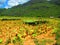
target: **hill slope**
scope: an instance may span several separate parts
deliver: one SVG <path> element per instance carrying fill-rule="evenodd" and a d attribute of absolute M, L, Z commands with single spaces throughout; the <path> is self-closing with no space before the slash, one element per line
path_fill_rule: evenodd
<path fill-rule="evenodd" d="M 42 1 L 40 0 L 32 0 L 22 5 L 19 5 L 11 8 L 7 10 L 4 10 L 0 15 L 3 16 L 37 16 L 48 17 L 52 16 L 57 17 L 60 15 L 60 6 L 47 2 L 43 0 Z"/>

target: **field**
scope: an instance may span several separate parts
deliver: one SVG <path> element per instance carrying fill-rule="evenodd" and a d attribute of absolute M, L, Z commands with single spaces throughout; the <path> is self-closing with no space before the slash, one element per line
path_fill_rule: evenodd
<path fill-rule="evenodd" d="M 60 34 L 59 36 L 60 32 L 60 20 L 59 22 L 60 19 L 58 18 L 48 18 L 34 17 L 0 17 L 0 45 L 60 45 Z"/>

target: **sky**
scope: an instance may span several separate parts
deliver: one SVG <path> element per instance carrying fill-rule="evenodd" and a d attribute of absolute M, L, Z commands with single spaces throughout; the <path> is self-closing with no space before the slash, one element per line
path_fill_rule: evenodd
<path fill-rule="evenodd" d="M 25 3 L 29 1 L 30 0 L 0 0 L 0 8 L 10 8 L 17 5 Z"/>

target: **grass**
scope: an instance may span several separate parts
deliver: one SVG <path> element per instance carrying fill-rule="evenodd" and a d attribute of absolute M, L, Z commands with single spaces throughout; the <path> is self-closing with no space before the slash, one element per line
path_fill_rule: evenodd
<path fill-rule="evenodd" d="M 55 44 L 60 45 L 60 20 L 58 26 L 58 31 L 56 33 L 56 37 L 57 43 Z"/>
<path fill-rule="evenodd" d="M 39 41 L 36 39 L 34 39 L 34 43 L 37 45 L 40 45 Z"/>
<path fill-rule="evenodd" d="M 24 25 L 20 25 L 22 27 L 19 29 L 20 32 L 17 34 L 17 37 L 14 37 L 12 41 L 13 41 L 14 44 L 15 42 L 17 43 L 21 41 L 21 43 L 20 44 L 23 45 L 23 44 L 21 44 L 22 43 L 22 40 L 20 38 L 22 38 L 21 36 L 31 35 L 30 36 L 35 38 L 37 35 L 41 35 L 41 31 L 45 31 L 47 27 L 48 28 L 47 30 L 52 27 L 52 29 L 53 31 L 52 31 L 52 34 L 56 34 L 56 40 L 57 42 L 56 43 L 57 43 L 57 45 L 60 45 L 60 41 L 59 41 L 60 40 L 60 35 L 59 35 L 60 34 L 60 21 L 59 21 L 60 19 L 59 18 L 40 18 L 40 17 L 34 17 L 32 18 L 32 17 L 3 17 L 3 18 L 1 17 L 0 19 L 6 19 L 7 18 L 7 19 L 11 19 L 12 20 L 12 19 L 21 19 L 23 23 L 24 22 L 25 23 L 25 22 L 28 22 L 29 23 L 29 22 L 41 21 L 42 22 L 42 21 L 48 21 L 45 23 L 46 25 L 44 25 L 44 23 L 39 23 L 39 25 L 35 25 L 34 29 L 30 25 L 27 25 L 28 27 L 26 27 L 26 25 L 24 24 Z M 48 40 L 45 40 L 41 42 L 41 44 L 39 42 L 37 39 L 34 39 L 34 41 L 36 45 L 44 45 L 46 42 L 53 42 L 51 40 L 48 41 Z M 42 34 L 46 34 L 48 32 L 44 33 L 44 32 L 42 32 Z M 28 32 L 26 35 L 25 34 L 26 33 L 26 30 Z M 0 42 L 2 42 L 2 40 L 0 39 Z M 40 29 L 38 27 L 40 27 Z M 13 31 L 16 32 L 16 31 Z M 18 42 L 15 41 L 18 41 Z M 6 21 L 8 21 L 6 20 Z M 30 29 L 30 28 L 32 28 Z M 28 33 L 30 33 L 28 34 Z M 13 20 L 14 21 L 14 20 Z M 16 22 L 15 22 L 16 23 Z M 12 26 L 12 25 L 11 25 Z M 46 25 L 47 25 L 47 26 Z M 4 26 L 3 26 L 4 27 Z M 30 26 L 30 27 L 29 26 Z M 13 27 L 14 28 L 14 27 Z M 39 30 L 38 29 L 39 29 Z M 41 30 L 40 30 L 41 29 Z M 40 32 L 39 32 L 40 31 Z M 23 33 L 24 32 L 24 33 Z M 8 43 L 8 42 L 7 43 Z"/>

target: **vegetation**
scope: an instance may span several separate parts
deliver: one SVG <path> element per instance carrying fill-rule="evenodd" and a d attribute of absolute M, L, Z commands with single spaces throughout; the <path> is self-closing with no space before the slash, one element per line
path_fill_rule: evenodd
<path fill-rule="evenodd" d="M 59 22 L 59 19 L 55 18 L 54 19 L 49 19 L 49 18 L 47 19 L 47 18 L 40 18 L 39 17 L 38 18 L 36 17 L 36 18 L 34 18 L 32 20 L 35 19 L 35 21 L 33 21 L 35 23 L 38 20 L 39 21 L 39 24 L 36 25 L 29 24 L 29 23 L 32 23 L 32 21 L 29 21 L 29 19 L 28 19 L 28 21 L 25 21 L 28 18 L 22 17 L 20 18 L 20 20 L 13 20 L 11 19 L 7 21 L 7 20 L 4 20 L 2 21 L 2 20 L 0 20 L 0 24 L 1 26 L 0 26 L 0 32 L 1 32 L 0 37 L 1 38 L 0 41 L 2 45 L 4 43 L 5 45 L 10 45 L 11 44 L 12 45 L 13 44 L 14 45 L 18 44 L 18 45 L 24 45 L 25 40 L 28 40 L 26 39 L 28 36 L 30 36 L 34 43 L 34 44 L 36 44 L 36 45 L 44 45 L 44 44 L 48 43 L 48 44 L 51 44 L 52 45 L 57 43 L 59 45 L 60 44 L 59 39 L 60 38 L 58 33 L 59 30 L 58 30 L 59 27 L 57 24 L 59 24 L 60 22 Z M 43 23 L 43 21 L 48 21 L 48 23 L 47 22 Z M 30 20 L 31 20 L 31 17 L 30 17 Z M 28 23 L 26 24 L 26 22 Z M 42 20 L 44 20 L 42 21 Z M 23 22 L 21 23 L 21 22 Z M 3 26 L 3 25 L 5 25 Z M 5 29 L 3 30 L 3 29 Z M 10 30 L 8 31 L 8 30 Z M 1 35 L 3 35 L 1 36 Z M 45 35 L 43 36 L 43 35 Z M 57 35 L 55 36 L 55 35 Z M 29 18 L 29 17 L 28 17 Z M 22 20 L 22 21 L 21 21 Z M 41 21 L 41 22 L 40 21 Z M 58 26 L 58 27 L 57 27 Z M 41 35 L 42 35 L 42 36 Z M 3 38 L 4 37 L 4 38 Z M 56 42 L 57 41 L 57 42 Z"/>
<path fill-rule="evenodd" d="M 2 41 L 4 40 L 0 39 L 0 43 L 2 43 Z"/>
<path fill-rule="evenodd" d="M 21 5 L 21 4 L 17 6 L 7 9 L 0 9 L 0 45 L 60 45 L 60 0 L 30 0 L 30 1 L 26 3 Z"/>
<path fill-rule="evenodd" d="M 1 14 L 0 12 L 0 16 L 28 16 L 26 17 L 30 16 L 31 18 L 31 16 L 36 17 L 59 17 L 60 15 L 60 6 L 55 4 L 56 3 L 60 3 L 60 1 L 58 0 L 53 0 L 49 2 L 50 1 L 42 0 L 32 0 L 22 5 L 19 5 L 8 9 L 0 10 Z"/>

